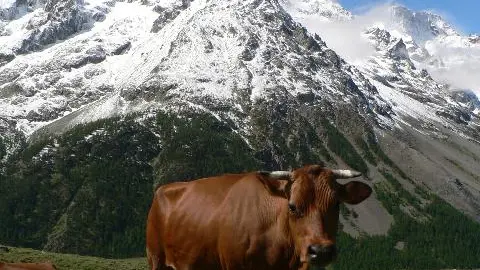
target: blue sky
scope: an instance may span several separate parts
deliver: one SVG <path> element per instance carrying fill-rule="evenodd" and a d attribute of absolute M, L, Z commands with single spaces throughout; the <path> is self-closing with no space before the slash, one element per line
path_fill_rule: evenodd
<path fill-rule="evenodd" d="M 448 22 L 452 24 L 461 32 L 468 34 L 476 33 L 480 35 L 480 0 L 396 0 L 395 2 L 414 10 L 432 10 L 443 16 Z M 338 0 L 342 6 L 351 11 L 355 14 L 366 8 L 374 6 L 382 3 L 391 2 L 393 1 L 381 0 Z"/>

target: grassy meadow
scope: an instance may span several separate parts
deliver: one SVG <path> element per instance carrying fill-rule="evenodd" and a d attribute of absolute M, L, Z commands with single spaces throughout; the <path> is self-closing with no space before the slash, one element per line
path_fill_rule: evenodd
<path fill-rule="evenodd" d="M 114 259 L 109 259 L 87 256 L 81 256 L 73 254 L 66 254 L 45 252 L 26 248 L 22 248 L 8 247 L 9 251 L 8 252 L 0 251 L 0 262 L 53 262 L 59 270 L 108 270 L 114 269 L 119 270 L 127 270 L 148 269 L 146 258 Z"/>

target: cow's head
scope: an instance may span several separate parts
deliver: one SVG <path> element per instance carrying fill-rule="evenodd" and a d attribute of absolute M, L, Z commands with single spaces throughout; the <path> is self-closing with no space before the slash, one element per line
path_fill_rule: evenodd
<path fill-rule="evenodd" d="M 338 225 L 340 203 L 357 204 L 363 201 L 370 196 L 372 189 L 364 183 L 356 181 L 351 181 L 345 184 L 340 184 L 336 180 L 356 177 L 362 174 L 358 172 L 349 170 L 332 170 L 319 165 L 311 165 L 292 171 L 278 171 L 265 173 L 264 182 L 272 194 L 286 198 L 285 206 L 288 210 L 288 222 L 289 232 L 294 241 L 296 253 L 299 255 L 301 263 L 308 265 L 324 266 L 333 261 L 336 256 L 336 236 Z"/>

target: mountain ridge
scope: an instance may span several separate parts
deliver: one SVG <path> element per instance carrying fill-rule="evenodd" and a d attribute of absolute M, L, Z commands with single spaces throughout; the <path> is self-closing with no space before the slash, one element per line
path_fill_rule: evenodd
<path fill-rule="evenodd" d="M 229 172 L 261 169 L 290 169 L 303 164 L 322 162 L 331 167 L 350 167 L 364 173 L 363 180 L 374 186 L 375 194 L 363 206 L 343 208 L 341 216 L 344 232 L 367 241 L 399 241 L 408 226 L 429 230 L 435 211 L 444 211 L 451 218 L 463 216 L 450 208 L 443 199 L 475 220 L 480 221 L 479 204 L 473 199 L 480 195 L 479 175 L 480 139 L 479 100 L 470 92 L 459 89 L 454 92 L 418 66 L 423 52 L 417 43 L 376 25 L 363 29 L 363 37 L 376 52 L 367 61 L 350 63 L 325 42 L 286 1 L 267 0 L 231 1 L 208 0 L 185 1 L 73 1 L 62 12 L 90 11 L 92 25 L 44 47 L 6 60 L 0 67 L 0 159 L 5 168 L 0 171 L 0 183 L 6 187 L 0 209 L 10 224 L 18 224 L 18 232 L 9 227 L 0 228 L 2 241 L 19 241 L 23 244 L 52 250 L 125 256 L 143 252 L 142 220 L 151 196 L 151 187 L 159 184 Z M 328 23 L 350 20 L 350 13 L 333 1 L 302 1 L 301 10 L 311 16 L 328 16 Z M 60 9 L 64 3 L 46 1 L 31 13 Z M 17 26 L 18 20 L 2 22 L 1 29 Z M 15 201 L 20 201 L 26 206 L 11 213 Z M 342 234 L 346 243 L 354 240 Z M 449 261 L 452 266 L 459 256 Z M 325 12 L 317 12 L 326 4 Z"/>

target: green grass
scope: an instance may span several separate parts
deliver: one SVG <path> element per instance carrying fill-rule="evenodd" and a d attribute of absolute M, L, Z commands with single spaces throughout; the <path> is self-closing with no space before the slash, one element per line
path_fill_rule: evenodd
<path fill-rule="evenodd" d="M 24 248 L 19 248 L 9 247 L 9 252 L 0 251 L 0 262 L 45 262 L 49 261 L 55 264 L 58 269 L 63 270 L 71 269 L 80 270 L 109 270 L 113 269 L 120 270 L 125 270 L 148 269 L 146 258 L 116 259 L 108 259 L 96 257 L 73 255 L 75 254 L 65 254 L 44 252 L 36 250 Z"/>

